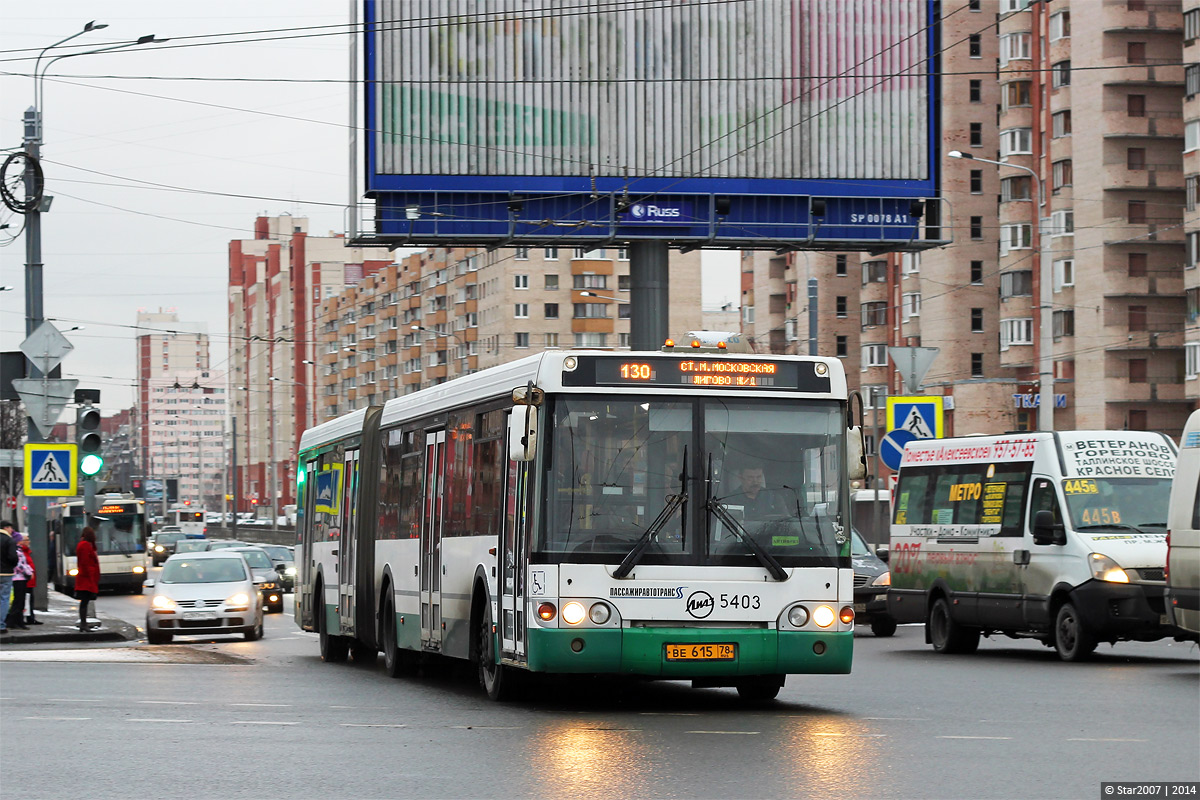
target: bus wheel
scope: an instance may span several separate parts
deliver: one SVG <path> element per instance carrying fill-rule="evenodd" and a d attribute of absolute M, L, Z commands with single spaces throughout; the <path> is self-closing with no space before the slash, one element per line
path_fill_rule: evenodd
<path fill-rule="evenodd" d="M 392 678 L 398 678 L 411 670 L 412 660 L 409 654 L 405 651 L 400 650 L 397 644 L 396 617 L 394 610 L 394 602 L 389 599 L 386 604 L 383 616 L 384 624 L 380 639 L 383 650 L 385 670 L 388 676 Z"/>
<path fill-rule="evenodd" d="M 878 637 L 889 637 L 895 634 L 897 627 L 897 623 L 895 619 L 891 617 L 877 617 L 871 620 L 870 626 L 872 633 Z"/>
<path fill-rule="evenodd" d="M 1098 643 L 1095 637 L 1087 630 L 1073 605 L 1068 601 L 1059 608 L 1056 618 L 1054 633 L 1055 648 L 1061 660 L 1069 662 L 1085 661 L 1095 649 Z"/>
<path fill-rule="evenodd" d="M 961 626 L 953 621 L 948 601 L 944 598 L 938 598 L 930 609 L 926 623 L 930 640 L 936 653 L 967 654 L 977 651 L 981 631 Z"/>
<path fill-rule="evenodd" d="M 365 644 L 357 640 L 353 640 L 349 647 L 349 654 L 352 661 L 357 665 L 373 665 L 377 659 L 378 651 L 373 647 Z"/>
<path fill-rule="evenodd" d="M 511 669 L 495 661 L 494 635 L 490 601 L 484 600 L 485 606 L 477 632 L 476 650 L 478 657 L 478 671 L 480 685 L 492 700 L 505 701 L 512 697 L 513 674 Z"/>
<path fill-rule="evenodd" d="M 314 595 L 314 621 L 318 631 L 321 657 L 327 663 L 340 663 L 346 660 L 348 653 L 348 644 L 343 637 L 330 634 L 327 629 L 327 622 L 324 601 L 323 588 L 318 584 L 317 591 Z"/>
<path fill-rule="evenodd" d="M 784 682 L 784 675 L 764 675 L 740 681 L 736 685 L 736 689 L 741 699 L 749 703 L 763 703 L 772 701 L 776 698 Z"/>

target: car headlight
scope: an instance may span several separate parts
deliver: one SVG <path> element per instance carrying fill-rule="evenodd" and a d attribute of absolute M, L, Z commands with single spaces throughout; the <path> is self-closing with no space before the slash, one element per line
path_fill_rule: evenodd
<path fill-rule="evenodd" d="M 153 608 L 166 611 L 174 610 L 176 606 L 175 601 L 170 597 L 163 595 L 155 595 L 151 602 Z"/>
<path fill-rule="evenodd" d="M 878 586 L 890 586 L 890 571 L 885 571 L 885 572 L 876 577 L 871 583 L 871 585 Z"/>
<path fill-rule="evenodd" d="M 132 567 L 132 572 L 136 574 L 141 574 L 145 572 L 145 568 L 141 565 Z"/>
<path fill-rule="evenodd" d="M 1089 553 L 1089 562 L 1094 578 L 1108 582 L 1129 583 L 1129 578 L 1125 571 L 1112 559 L 1100 553 Z"/>
<path fill-rule="evenodd" d="M 289 576 L 294 576 L 298 573 L 295 567 L 287 567 L 285 570 L 285 574 Z"/>
<path fill-rule="evenodd" d="M 249 604 L 250 600 L 249 596 L 245 592 L 240 592 L 233 595 L 227 599 L 226 604 L 233 606 L 245 606 Z"/>
<path fill-rule="evenodd" d="M 157 552 L 161 553 L 165 551 L 165 548 L 161 545 L 155 545 L 154 550 Z"/>

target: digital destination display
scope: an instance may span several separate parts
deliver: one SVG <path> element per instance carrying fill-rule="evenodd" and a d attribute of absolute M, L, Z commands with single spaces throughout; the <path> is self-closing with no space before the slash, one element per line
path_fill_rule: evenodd
<path fill-rule="evenodd" d="M 684 358 L 655 356 L 629 359 L 579 356 L 577 369 L 563 374 L 564 385 L 573 386 L 599 385 L 604 386 L 654 386 L 676 388 L 726 388 L 731 389 L 830 392 L 829 374 L 817 374 L 818 363 L 812 362 L 778 361 L 704 357 Z"/>

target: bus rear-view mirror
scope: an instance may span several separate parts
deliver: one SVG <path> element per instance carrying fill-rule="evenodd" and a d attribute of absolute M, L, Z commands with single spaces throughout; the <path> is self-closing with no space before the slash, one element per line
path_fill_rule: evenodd
<path fill-rule="evenodd" d="M 862 426 L 855 426 L 848 429 L 847 444 L 847 472 L 849 480 L 864 480 L 866 476 L 865 446 Z"/>
<path fill-rule="evenodd" d="M 537 415 L 536 408 L 526 405 L 518 405 L 513 407 L 508 422 L 508 447 L 510 460 L 524 462 L 531 461 L 536 451 L 537 437 Z"/>

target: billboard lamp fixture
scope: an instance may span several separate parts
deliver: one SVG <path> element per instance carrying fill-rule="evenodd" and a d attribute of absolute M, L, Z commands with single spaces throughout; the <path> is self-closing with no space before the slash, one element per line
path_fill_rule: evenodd
<path fill-rule="evenodd" d="M 822 218 L 826 215 L 827 204 L 825 199 L 821 199 L 812 199 L 810 205 L 810 212 L 813 217 Z"/>
<path fill-rule="evenodd" d="M 410 220 L 415 220 L 420 219 L 421 215 L 420 207 L 416 205 L 410 205 L 405 207 L 406 218 Z"/>
<path fill-rule="evenodd" d="M 509 212 L 515 215 L 520 214 L 523 209 L 523 202 L 517 200 L 513 200 L 508 203 L 507 208 Z"/>
<path fill-rule="evenodd" d="M 925 203 L 921 200 L 914 200 L 910 202 L 909 211 L 909 216 L 915 219 L 920 219 L 923 217 L 925 209 Z"/>

